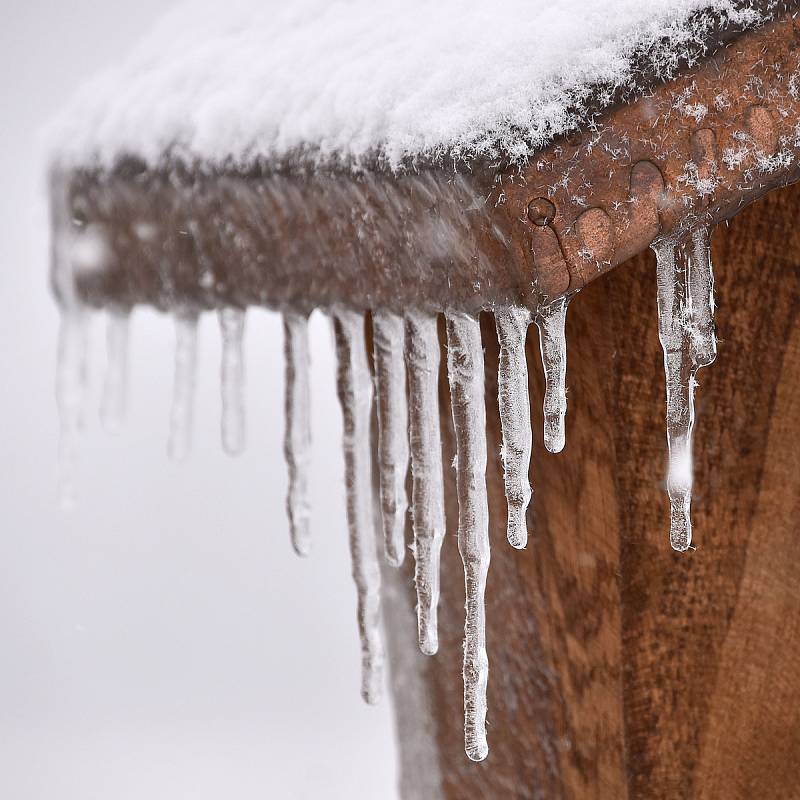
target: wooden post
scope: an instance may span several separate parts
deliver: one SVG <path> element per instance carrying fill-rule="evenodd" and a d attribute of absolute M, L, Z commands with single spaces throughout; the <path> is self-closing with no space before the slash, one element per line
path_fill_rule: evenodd
<path fill-rule="evenodd" d="M 571 305 L 567 324 L 569 406 L 565 452 L 548 455 L 541 442 L 543 384 L 534 327 L 528 343 L 534 430 L 533 501 L 529 514 L 530 542 L 526 551 L 515 551 L 506 543 L 496 376 L 498 348 L 492 320 L 484 319 L 492 556 L 487 598 L 489 659 L 489 758 L 472 764 L 463 753 L 461 664 L 464 588 L 455 535 L 457 515 L 454 474 L 449 466 L 455 449 L 445 380 L 441 391 L 448 529 L 444 550 L 439 655 L 398 660 L 394 690 L 398 707 L 417 712 L 400 719 L 404 798 L 539 800 L 745 800 L 756 797 L 784 800 L 800 796 L 800 346 L 800 187 L 767 195 L 714 233 L 713 254 L 717 290 L 719 351 L 716 363 L 698 375 L 694 513 L 696 550 L 678 554 L 669 548 L 662 355 L 657 334 L 655 268 L 652 253 L 641 254 L 590 286 Z M 413 641 L 413 601 L 392 604 L 391 640 Z M 420 735 L 429 757 L 419 765 Z"/>

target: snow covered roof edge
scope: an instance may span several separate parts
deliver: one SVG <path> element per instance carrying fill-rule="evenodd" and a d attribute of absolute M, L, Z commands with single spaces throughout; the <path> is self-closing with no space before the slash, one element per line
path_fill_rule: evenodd
<path fill-rule="evenodd" d="M 509 0 L 501 20 L 495 11 L 471 7 L 460 0 L 445 0 L 433 8 L 419 0 L 402 5 L 393 0 L 375 4 L 357 0 L 330 5 L 317 0 L 302 0 L 288 9 L 254 0 L 231 0 L 223 10 L 213 4 L 185 3 L 169 14 L 126 60 L 85 86 L 45 133 L 52 162 L 60 167 L 109 167 L 131 156 L 151 168 L 178 161 L 216 168 L 249 169 L 255 165 L 401 169 L 405 166 L 502 158 L 519 165 L 558 136 L 588 124 L 611 104 L 633 100 L 659 81 L 668 80 L 746 30 L 763 24 L 798 3 L 785 0 L 563 0 L 545 5 Z"/>

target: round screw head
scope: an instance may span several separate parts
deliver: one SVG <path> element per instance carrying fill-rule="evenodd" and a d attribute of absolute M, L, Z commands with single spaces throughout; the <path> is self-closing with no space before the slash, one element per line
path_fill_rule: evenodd
<path fill-rule="evenodd" d="M 552 202 L 545 198 L 540 197 L 534 199 L 529 203 L 527 211 L 530 221 L 536 225 L 542 227 L 549 225 L 553 220 L 556 212 L 556 208 Z"/>

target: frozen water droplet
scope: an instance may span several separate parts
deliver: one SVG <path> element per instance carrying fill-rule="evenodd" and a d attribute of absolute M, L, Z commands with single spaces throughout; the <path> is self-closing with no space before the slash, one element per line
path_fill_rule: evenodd
<path fill-rule="evenodd" d="M 405 349 L 409 390 L 409 437 L 412 473 L 412 502 L 419 644 L 423 653 L 430 655 L 438 651 L 438 617 L 440 553 L 445 531 L 443 480 L 438 390 L 440 351 L 436 315 L 411 312 L 406 315 Z"/>
<path fill-rule="evenodd" d="M 79 442 L 83 433 L 87 378 L 88 315 L 81 307 L 72 307 L 62 310 L 59 333 L 56 380 L 56 398 L 60 423 L 59 454 L 59 499 L 62 510 L 70 510 L 75 506 L 74 477 Z"/>
<path fill-rule="evenodd" d="M 565 328 L 567 307 L 569 301 L 565 296 L 538 311 L 534 321 L 539 329 L 541 357 L 545 376 L 544 419 L 544 443 L 547 450 L 552 453 L 559 453 L 565 445 L 565 416 L 567 408 L 566 389 L 566 343 Z"/>
<path fill-rule="evenodd" d="M 102 424 L 109 433 L 117 433 L 120 429 L 125 417 L 127 398 L 128 370 L 128 351 L 130 310 L 115 310 L 108 313 L 107 324 L 107 366 L 100 412 Z"/>
<path fill-rule="evenodd" d="M 402 317 L 387 311 L 376 311 L 373 315 L 373 332 L 378 414 L 378 446 L 381 510 L 384 539 L 384 548 L 387 561 L 394 566 L 400 566 L 404 560 L 405 548 L 405 528 L 407 504 L 405 483 L 408 468 L 407 409 L 405 367 L 403 351 L 404 325 Z"/>
<path fill-rule="evenodd" d="M 465 314 L 451 313 L 447 315 L 448 365 L 452 411 L 457 449 L 457 491 L 459 507 L 458 541 L 465 572 L 466 612 L 463 668 L 465 725 L 465 749 L 469 758 L 475 761 L 483 760 L 488 754 L 485 723 L 488 674 L 488 660 L 486 649 L 484 596 L 490 559 L 486 481 L 486 426 L 483 351 L 479 323 L 476 318 Z"/>
<path fill-rule="evenodd" d="M 193 413 L 197 356 L 197 340 L 198 312 L 194 310 L 179 310 L 175 315 L 176 338 L 173 395 L 170 417 L 168 448 L 168 456 L 175 461 L 183 461 L 187 456 L 191 447 Z"/>
<path fill-rule="evenodd" d="M 222 335 L 222 355 L 221 378 L 222 411 L 221 430 L 223 448 L 227 454 L 233 456 L 241 454 L 245 444 L 244 377 L 243 339 L 245 320 L 245 311 L 228 306 L 218 311 Z"/>
<path fill-rule="evenodd" d="M 686 239 L 680 241 L 666 240 L 653 246 L 657 259 L 659 335 L 664 353 L 666 387 L 668 459 L 667 489 L 670 501 L 670 543 L 675 550 L 684 551 L 691 546 L 692 444 L 694 421 L 695 374 L 698 368 L 712 363 L 717 352 L 713 318 L 713 281 L 707 228 L 699 227 Z"/>
<path fill-rule="evenodd" d="M 343 415 L 343 443 L 347 497 L 347 514 L 353 577 L 357 590 L 357 609 L 362 659 L 362 697 L 369 704 L 377 703 L 382 692 L 384 653 L 380 630 L 380 572 L 373 520 L 370 437 L 372 398 L 372 384 L 367 360 L 364 336 L 364 320 L 362 314 L 339 308 L 333 317 L 337 357 L 337 392 Z"/>
<path fill-rule="evenodd" d="M 308 499 L 308 474 L 311 444 L 310 409 L 308 318 L 304 315 L 288 311 L 283 314 L 285 365 L 285 407 L 286 427 L 284 443 L 284 454 L 288 469 L 288 483 L 287 506 L 293 548 L 298 555 L 305 556 L 311 551 L 310 527 L 310 511 Z"/>
<path fill-rule="evenodd" d="M 499 407 L 503 438 L 502 451 L 505 487 L 508 509 L 507 538 L 510 544 L 517 548 L 524 548 L 527 543 L 526 511 L 531 498 L 531 489 L 528 478 L 532 445 L 530 403 L 528 389 L 528 373 L 525 350 L 527 332 L 532 316 L 528 308 L 512 307 L 495 311 L 495 317 L 500 350 L 498 376 Z"/>

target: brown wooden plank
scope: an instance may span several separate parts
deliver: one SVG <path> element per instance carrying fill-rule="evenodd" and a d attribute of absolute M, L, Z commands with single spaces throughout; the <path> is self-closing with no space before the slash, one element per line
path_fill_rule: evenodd
<path fill-rule="evenodd" d="M 694 507 L 697 550 L 680 556 L 666 547 L 668 513 L 661 485 L 664 466 L 661 356 L 652 318 L 645 313 L 626 316 L 628 308 L 645 309 L 656 291 L 651 259 L 638 258 L 604 285 L 607 302 L 618 320 L 615 333 L 619 349 L 617 392 L 620 419 L 614 421 L 619 496 L 628 499 L 626 513 L 620 517 L 625 687 L 626 740 L 631 793 L 634 798 L 694 798 L 706 791 L 697 778 L 703 740 L 732 733 L 708 730 L 714 689 L 734 677 L 722 668 L 721 656 L 740 597 L 745 563 L 760 502 L 759 489 L 766 459 L 769 426 L 776 423 L 774 403 L 786 342 L 796 320 L 799 282 L 793 254 L 800 253 L 795 221 L 800 193 L 794 190 L 770 196 L 715 233 L 713 251 L 717 279 L 719 348 L 717 363 L 699 373 L 698 422 L 695 456 L 696 489 Z M 791 513 L 796 504 L 797 490 L 789 481 L 781 489 L 787 513 L 773 522 L 783 529 L 794 524 Z M 789 554 L 776 547 L 767 556 L 777 565 Z M 760 772 L 766 788 L 775 777 L 765 766 Z M 728 798 L 753 796 L 745 793 L 711 795 Z M 790 418 L 783 423 L 796 427 L 800 420 Z M 770 797 L 782 796 L 776 784 Z M 742 696 L 739 703 L 757 702 Z M 783 446 L 794 447 L 790 436 Z"/>
<path fill-rule="evenodd" d="M 657 336 L 654 261 L 650 254 L 639 256 L 585 290 L 571 305 L 568 317 L 569 399 L 567 449 L 556 457 L 545 452 L 541 440 L 541 376 L 534 330 L 529 341 L 534 438 L 531 540 L 526 552 L 514 551 L 506 542 L 496 394 L 497 343 L 488 316 L 483 325 L 486 348 L 492 562 L 487 599 L 489 657 L 489 759 L 471 764 L 463 754 L 460 668 L 464 583 L 455 541 L 455 496 L 452 470 L 446 467 L 449 533 L 445 544 L 440 652 L 422 678 L 432 704 L 444 798 L 639 799 L 643 800 L 797 798 L 800 769 L 800 591 L 800 567 L 797 511 L 800 504 L 797 385 L 800 376 L 800 274 L 799 189 L 769 195 L 715 234 L 713 248 L 717 280 L 719 347 L 717 363 L 699 373 L 694 518 L 697 550 L 678 555 L 668 547 L 668 505 L 663 488 L 666 455 L 662 358 Z M 444 383 L 442 403 L 446 466 L 453 457 L 452 430 Z"/>

